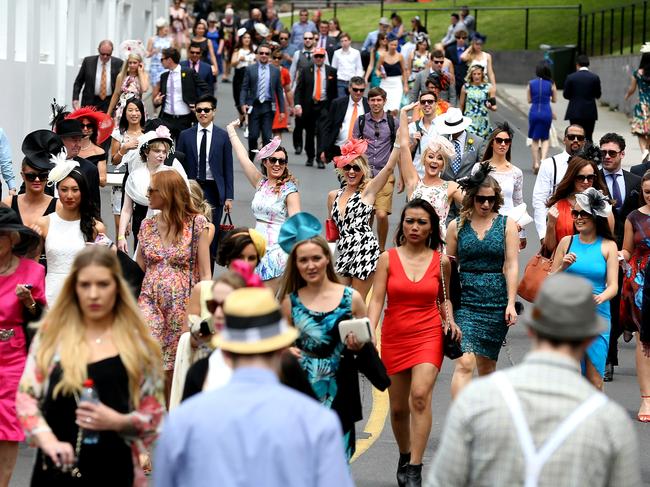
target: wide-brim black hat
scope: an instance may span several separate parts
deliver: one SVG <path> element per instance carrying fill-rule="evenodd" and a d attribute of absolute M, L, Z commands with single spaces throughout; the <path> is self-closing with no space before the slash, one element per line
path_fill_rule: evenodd
<path fill-rule="evenodd" d="M 50 162 L 51 157 L 60 153 L 64 148 L 63 142 L 57 134 L 49 130 L 42 129 L 32 132 L 25 137 L 22 144 L 22 151 L 25 155 L 27 164 L 37 170 L 48 171 L 54 167 L 54 164 Z"/>
<path fill-rule="evenodd" d="M 41 237 L 34 231 L 22 224 L 18 215 L 14 210 L 8 207 L 0 207 L 0 231 L 7 232 L 18 232 L 20 236 L 20 242 L 14 246 L 13 251 L 15 255 L 23 256 L 31 254 L 39 245 L 41 241 Z"/>
<path fill-rule="evenodd" d="M 55 133 L 61 137 L 66 137 L 83 136 L 82 125 L 80 121 L 76 119 L 65 119 L 58 122 L 55 126 Z"/>

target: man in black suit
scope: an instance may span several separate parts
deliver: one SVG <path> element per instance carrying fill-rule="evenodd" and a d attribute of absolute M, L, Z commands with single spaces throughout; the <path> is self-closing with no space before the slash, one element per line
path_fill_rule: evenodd
<path fill-rule="evenodd" d="M 216 257 L 218 238 L 218 230 L 223 210 L 229 213 L 232 207 L 232 201 L 234 197 L 233 180 L 233 164 L 232 147 L 226 131 L 213 124 L 216 111 L 217 99 L 211 95 L 204 95 L 197 100 L 195 111 L 198 124 L 180 133 L 176 147 L 186 155 L 183 165 L 189 179 L 196 180 L 202 188 L 206 199 L 212 208 L 212 220 L 216 228 L 216 232 L 210 247 L 212 260 Z"/>
<path fill-rule="evenodd" d="M 211 65 L 201 60 L 202 50 L 201 45 L 197 43 L 191 42 L 188 51 L 188 59 L 180 62 L 181 68 L 193 69 L 204 82 L 209 86 L 206 94 L 213 95 L 216 78 L 213 74 Z"/>
<path fill-rule="evenodd" d="M 284 98 L 280 78 L 280 70 L 270 63 L 271 47 L 268 43 L 263 43 L 257 48 L 258 63 L 246 67 L 240 98 L 240 103 L 243 111 L 248 113 L 249 134 L 248 138 L 249 148 L 249 156 L 252 160 L 258 147 L 258 139 L 261 131 L 263 145 L 269 144 L 272 137 L 272 124 L 275 111 L 279 110 L 279 120 L 284 120 L 285 115 Z"/>
<path fill-rule="evenodd" d="M 109 40 L 102 40 L 98 47 L 98 55 L 85 57 L 82 62 L 79 72 L 74 82 L 72 100 L 73 107 L 77 109 L 81 106 L 93 106 L 101 111 L 106 112 L 109 106 L 112 93 L 116 89 L 115 82 L 123 63 L 121 59 L 112 56 L 113 48 L 113 43 Z M 82 93 L 81 104 L 79 101 L 79 94 Z"/>
<path fill-rule="evenodd" d="M 323 120 L 327 115 L 332 101 L 336 99 L 338 94 L 337 77 L 337 70 L 325 64 L 326 50 L 320 47 L 313 50 L 313 65 L 302 68 L 299 72 L 294 96 L 295 110 L 296 117 L 301 117 L 303 126 L 306 132 L 305 149 L 307 156 L 306 166 L 313 166 L 316 150 L 314 144 L 314 136 L 317 136 L 317 145 L 320 154 L 323 144 L 323 138 L 325 134 L 323 127 Z M 325 163 L 318 157 L 318 168 L 325 169 Z"/>
<path fill-rule="evenodd" d="M 635 165 L 630 168 L 630 172 L 640 177 L 644 177 L 643 176 L 649 169 L 650 171 L 650 156 L 646 156 L 646 158 L 639 164 Z"/>
<path fill-rule="evenodd" d="M 582 126 L 585 130 L 586 140 L 591 141 L 596 121 L 598 117 L 597 112 L 596 99 L 600 98 L 602 93 L 600 79 L 596 74 L 590 72 L 588 68 L 589 64 L 589 58 L 585 55 L 580 55 L 577 57 L 576 72 L 569 75 L 566 80 L 564 86 L 563 95 L 569 102 L 565 116 L 565 120 L 569 120 L 572 125 L 575 124 Z"/>
<path fill-rule="evenodd" d="M 607 185 L 610 197 L 615 200 L 612 209 L 615 221 L 614 233 L 619 251 L 622 247 L 625 221 L 629 213 L 640 206 L 639 199 L 641 188 L 641 178 L 625 170 L 621 166 L 625 152 L 625 138 L 615 133 L 607 133 L 600 140 L 600 147 L 602 155 L 602 166 L 601 173 Z M 618 359 L 617 340 L 623 332 L 624 324 L 619 322 L 619 309 L 622 284 L 622 273 L 619 268 L 619 290 L 616 296 L 610 301 L 611 311 L 611 325 L 609 349 L 604 378 L 605 382 L 613 380 L 613 367 L 618 365 Z"/>
<path fill-rule="evenodd" d="M 208 86 L 193 69 L 180 67 L 180 53 L 174 48 L 167 48 L 162 50 L 161 58 L 163 67 L 169 70 L 162 73 L 158 84 L 154 87 L 152 95 L 154 107 L 161 107 L 159 116 L 169 128 L 175 141 L 181 131 L 191 127 L 196 120 L 192 111 L 198 97 L 208 92 Z"/>
<path fill-rule="evenodd" d="M 326 20 L 320 20 L 318 27 L 319 27 L 318 40 L 313 47 L 320 47 L 325 49 L 328 56 L 328 60 L 332 61 L 333 57 L 334 51 L 340 47 L 338 39 L 335 37 L 329 36 L 329 22 Z"/>
<path fill-rule="evenodd" d="M 467 47 L 468 31 L 463 27 L 455 31 L 455 41 L 448 45 L 445 50 L 445 57 L 451 60 L 454 66 L 456 95 L 460 96 L 461 89 L 464 83 L 468 68 L 467 63 L 461 60 L 461 55 Z"/>
<path fill-rule="evenodd" d="M 353 76 L 349 82 L 349 91 L 350 95 L 337 98 L 332 102 L 327 115 L 323 120 L 321 145 L 319 148 L 319 154 L 320 160 L 324 163 L 330 161 L 336 156 L 340 155 L 340 147 L 347 140 L 351 138 L 354 125 L 358 117 L 370 111 L 370 107 L 367 100 L 363 95 L 366 87 L 366 83 L 364 78 L 359 76 Z"/>

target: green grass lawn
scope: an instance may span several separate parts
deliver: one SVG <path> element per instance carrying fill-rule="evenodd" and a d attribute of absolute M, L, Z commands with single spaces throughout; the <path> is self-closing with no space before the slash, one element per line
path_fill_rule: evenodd
<path fill-rule="evenodd" d="M 576 10 L 557 10 L 553 11 L 531 10 L 529 20 L 529 49 L 537 50 L 542 43 L 558 45 L 573 44 L 577 42 L 578 19 Z M 525 11 L 479 11 L 477 18 L 478 31 L 488 36 L 486 48 L 492 50 L 518 50 L 524 48 L 525 26 Z M 439 0 L 427 3 L 397 3 L 385 4 L 385 15 L 389 16 L 393 9 L 409 9 L 397 11 L 409 28 L 412 16 L 419 15 L 424 23 L 426 7 L 449 8 L 448 12 L 430 12 L 426 13 L 427 28 L 432 39 L 438 40 L 443 37 L 449 24 L 449 16 L 454 6 L 465 2 L 449 0 Z M 343 29 L 352 35 L 353 41 L 362 42 L 368 32 L 377 28 L 377 22 L 380 16 L 380 7 L 378 3 L 372 6 L 338 8 L 337 15 Z M 467 2 L 471 7 L 498 7 L 556 5 L 561 6 L 577 4 L 570 0 L 478 0 Z M 629 5 L 631 0 L 588 0 L 583 2 L 583 13 Z M 634 43 L 640 44 L 642 22 L 641 9 L 637 7 L 635 23 L 637 32 Z M 597 16 L 594 40 L 595 54 L 600 54 L 600 24 L 601 16 Z M 625 43 L 627 47 L 625 53 L 629 52 L 630 11 L 626 8 L 625 27 Z M 615 54 L 620 46 L 620 15 L 615 15 Z M 605 54 L 609 53 L 609 14 L 607 14 L 605 24 Z M 333 17 L 333 9 L 324 9 L 323 18 Z M 587 44 L 591 46 L 591 35 Z"/>

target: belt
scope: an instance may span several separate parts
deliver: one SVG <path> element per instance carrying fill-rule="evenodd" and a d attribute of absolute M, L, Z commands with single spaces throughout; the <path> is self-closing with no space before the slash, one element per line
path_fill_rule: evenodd
<path fill-rule="evenodd" d="M 14 329 L 0 329 L 0 341 L 7 341 L 16 335 Z"/>

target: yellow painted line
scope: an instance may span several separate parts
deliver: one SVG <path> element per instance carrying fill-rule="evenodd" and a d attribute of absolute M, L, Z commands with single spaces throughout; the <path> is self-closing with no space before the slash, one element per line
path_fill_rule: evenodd
<path fill-rule="evenodd" d="M 350 464 L 356 460 L 371 447 L 380 436 L 384 427 L 389 409 L 389 399 L 387 391 L 380 391 L 373 387 L 372 390 L 372 404 L 371 411 L 363 431 L 369 435 L 368 438 L 364 438 L 356 440 L 356 448 L 355 453 L 351 459 Z M 381 322 L 377 329 L 377 347 L 381 351 Z M 372 288 L 368 294 L 367 303 L 368 303 L 372 294 Z"/>

